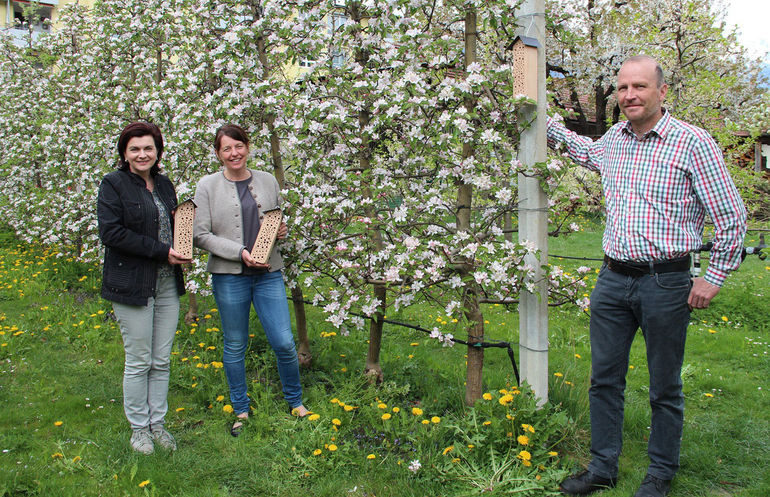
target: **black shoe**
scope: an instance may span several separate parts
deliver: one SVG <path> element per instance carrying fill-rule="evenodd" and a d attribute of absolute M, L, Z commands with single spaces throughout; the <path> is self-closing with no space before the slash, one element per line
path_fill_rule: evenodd
<path fill-rule="evenodd" d="M 647 474 L 642 483 L 638 491 L 634 495 L 634 497 L 664 497 L 668 495 L 671 484 L 671 480 L 663 480 L 648 474 Z"/>
<path fill-rule="evenodd" d="M 234 437 L 238 437 L 243 431 L 247 422 L 248 418 L 237 418 L 233 423 L 230 428 L 230 434 Z"/>
<path fill-rule="evenodd" d="M 587 470 L 563 480 L 560 486 L 560 490 L 565 494 L 570 495 L 586 495 L 597 491 L 615 487 L 617 481 L 616 478 L 603 478 Z"/>

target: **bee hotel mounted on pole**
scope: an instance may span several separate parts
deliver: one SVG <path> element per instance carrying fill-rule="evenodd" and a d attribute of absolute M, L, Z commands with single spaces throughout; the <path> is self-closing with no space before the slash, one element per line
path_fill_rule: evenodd
<path fill-rule="evenodd" d="M 547 282 L 542 268 L 547 262 L 548 255 L 547 244 L 547 197 L 535 175 L 518 174 L 519 242 L 533 243 L 539 252 L 540 260 L 535 256 L 529 256 L 526 262 L 536 269 L 532 280 L 535 292 L 522 291 L 519 306 L 519 347 L 522 378 L 531 386 L 541 406 L 548 400 L 548 316 L 547 312 L 548 292 Z M 517 13 L 522 34 L 514 41 L 514 82 L 517 91 L 534 101 L 535 105 L 522 105 L 520 111 L 522 120 L 532 124 L 521 133 L 518 157 L 524 167 L 531 167 L 546 160 L 547 146 L 546 133 L 545 52 L 545 17 L 544 0 L 525 0 Z"/>

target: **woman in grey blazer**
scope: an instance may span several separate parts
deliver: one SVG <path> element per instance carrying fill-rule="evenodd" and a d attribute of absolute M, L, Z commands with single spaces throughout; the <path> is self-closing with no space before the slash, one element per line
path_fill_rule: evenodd
<path fill-rule="evenodd" d="M 303 405 L 297 354 L 294 341 L 282 273 L 283 263 L 278 247 L 274 247 L 267 264 L 259 264 L 251 256 L 251 250 L 256 239 L 263 212 L 280 206 L 280 188 L 274 176 L 268 173 L 249 169 L 246 164 L 249 154 L 249 137 L 245 130 L 236 125 L 229 124 L 217 129 L 214 146 L 217 157 L 224 166 L 222 171 L 206 176 L 199 181 L 193 201 L 197 205 L 194 233 L 194 244 L 210 252 L 207 270 L 212 273 L 212 288 L 219 311 L 224 339 L 223 363 L 230 391 L 230 399 L 236 419 L 231 428 L 231 435 L 239 436 L 250 412 L 245 371 L 245 354 L 248 347 L 250 309 L 253 304 L 271 347 L 275 353 L 284 396 L 293 415 L 306 416 L 309 412 Z M 283 223 L 278 232 L 278 239 L 286 238 L 287 228 Z"/>

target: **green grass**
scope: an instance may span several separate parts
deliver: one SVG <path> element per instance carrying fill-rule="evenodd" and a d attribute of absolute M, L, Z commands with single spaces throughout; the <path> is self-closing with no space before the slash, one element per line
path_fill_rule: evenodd
<path fill-rule="evenodd" d="M 129 428 L 122 412 L 122 343 L 108 303 L 98 298 L 100 267 L 54 257 L 45 248 L 22 245 L 5 232 L 0 237 L 0 496 L 151 495 L 227 496 L 234 495 L 389 496 L 443 496 L 489 494 L 549 495 L 566 474 L 587 462 L 589 427 L 587 392 L 590 363 L 587 315 L 573 308 L 550 309 L 550 403 L 540 411 L 524 388 L 505 406 L 502 390 L 515 393 L 515 381 L 508 357 L 500 348 L 485 353 L 485 389 L 493 398 L 470 409 L 464 406 L 464 347 L 444 348 L 421 333 L 387 325 L 381 359 L 387 381 L 375 388 L 362 379 L 367 337 L 354 331 L 349 337 L 333 335 L 316 310 L 309 310 L 313 366 L 301 372 L 307 406 L 320 416 L 314 421 L 289 417 L 282 399 L 273 356 L 257 322 L 248 360 L 249 389 L 255 408 L 245 434 L 235 440 L 228 434 L 227 389 L 222 369 L 219 321 L 211 298 L 201 299 L 201 320 L 190 327 L 181 322 L 174 348 L 167 426 L 178 439 L 179 451 L 140 457 L 128 448 Z M 751 256 L 730 279 L 709 309 L 692 313 L 683 375 L 687 405 L 681 469 L 671 496 L 770 496 L 770 477 L 766 468 L 770 453 L 770 406 L 767 398 L 770 348 L 767 328 L 769 264 Z M 648 433 L 647 372 L 642 339 L 634 344 L 628 380 L 624 444 L 618 488 L 601 494 L 608 497 L 632 495 L 647 469 L 646 438 Z M 583 233 L 550 240 L 552 254 L 600 258 L 600 233 L 590 223 Z M 489 338 L 518 341 L 518 317 L 514 310 L 490 305 L 484 309 Z M 443 313 L 422 305 L 387 317 L 431 327 Z M 524 447 L 531 453 L 533 466 L 525 466 L 520 454 Z M 448 323 L 443 330 L 462 338 L 462 330 Z M 406 467 L 417 458 L 423 467 L 414 474 Z M 599 263 L 565 260 L 566 268 Z M 530 437 L 526 447 L 517 442 L 519 434 Z M 531 424 L 534 434 L 520 425 Z"/>

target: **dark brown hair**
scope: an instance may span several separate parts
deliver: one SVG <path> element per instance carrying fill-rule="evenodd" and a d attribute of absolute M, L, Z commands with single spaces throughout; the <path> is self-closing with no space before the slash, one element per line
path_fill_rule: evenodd
<path fill-rule="evenodd" d="M 152 136 L 157 150 L 157 160 L 150 170 L 151 177 L 157 175 L 160 169 L 158 165 L 160 161 L 164 147 L 162 135 L 158 126 L 152 123 L 144 122 L 134 122 L 125 127 L 121 133 L 117 143 L 117 147 L 119 155 L 119 170 L 129 171 L 129 165 L 125 158 L 125 154 L 128 143 L 132 138 L 147 136 Z"/>
<path fill-rule="evenodd" d="M 234 140 L 242 142 L 247 146 L 249 145 L 249 137 L 247 132 L 239 126 L 234 124 L 226 124 L 217 129 L 215 135 L 214 144 L 215 152 L 220 150 L 222 137 L 226 136 Z"/>

